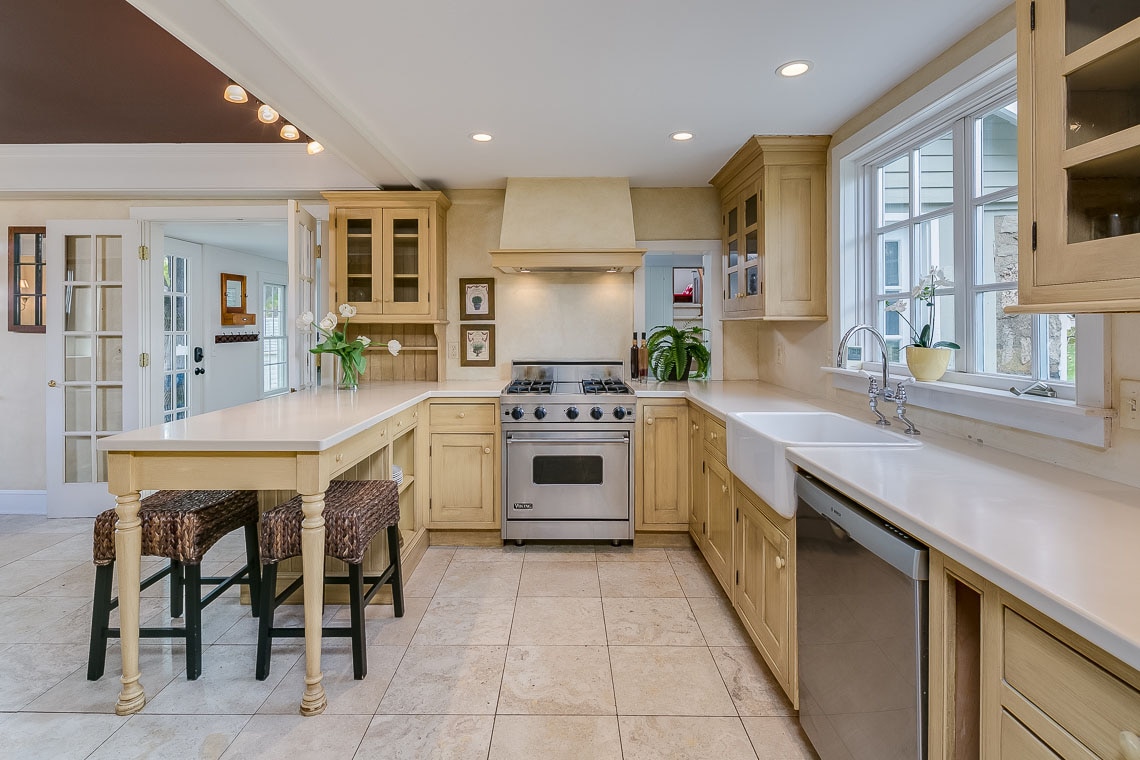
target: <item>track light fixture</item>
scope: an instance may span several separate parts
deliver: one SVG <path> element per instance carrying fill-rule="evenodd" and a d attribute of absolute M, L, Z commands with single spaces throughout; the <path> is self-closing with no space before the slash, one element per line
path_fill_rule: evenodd
<path fill-rule="evenodd" d="M 309 155 L 315 155 L 324 151 L 324 145 L 302 133 L 297 127 L 286 122 L 281 125 L 279 134 L 282 139 L 292 142 L 302 140 L 307 143 L 306 150 Z M 240 85 L 230 80 L 223 93 L 223 98 L 228 102 L 240 104 L 249 102 L 250 98 L 249 93 Z M 270 105 L 255 99 L 256 115 L 259 121 L 265 124 L 273 124 L 279 121 L 281 117 L 280 113 Z"/>
<path fill-rule="evenodd" d="M 315 155 L 325 150 L 322 144 L 315 140 L 310 140 L 307 146 L 307 153 L 310 155 Z"/>
<path fill-rule="evenodd" d="M 230 81 L 224 92 L 223 96 L 226 101 L 234 103 L 244 103 L 248 101 L 248 95 L 244 88 L 234 82 Z"/>
<path fill-rule="evenodd" d="M 275 123 L 279 118 L 279 113 L 272 106 L 263 103 L 258 107 L 257 116 L 262 123 L 269 124 Z"/>

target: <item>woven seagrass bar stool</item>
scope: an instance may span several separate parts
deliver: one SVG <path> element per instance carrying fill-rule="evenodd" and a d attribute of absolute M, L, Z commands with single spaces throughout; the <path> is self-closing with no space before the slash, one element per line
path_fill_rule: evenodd
<path fill-rule="evenodd" d="M 170 576 L 170 616 L 176 618 L 185 614 L 185 627 L 139 628 L 139 638 L 186 638 L 186 679 L 195 681 L 201 673 L 201 610 L 236 583 L 249 584 L 253 616 L 258 615 L 260 596 L 260 566 L 257 550 L 258 497 L 256 491 L 190 491 L 160 491 L 142 500 L 140 508 L 142 555 L 168 558 L 170 563 L 141 582 L 140 589 L 145 589 L 165 577 Z M 98 680 L 104 673 L 108 638 L 119 638 L 119 629 L 109 627 L 109 613 L 118 606 L 118 599 L 111 597 L 115 551 L 115 509 L 109 509 L 95 518 L 93 556 L 96 572 L 88 671 L 88 680 Z M 246 565 L 229 577 L 201 577 L 201 562 L 204 555 L 220 538 L 239 528 L 245 531 Z M 204 584 L 216 586 L 205 596 L 201 595 Z"/>
<path fill-rule="evenodd" d="M 323 637 L 351 637 L 354 679 L 363 679 L 367 672 L 364 611 L 367 604 L 384 584 L 392 586 L 394 617 L 403 617 L 404 611 L 399 543 L 399 500 L 397 483 L 389 480 L 365 480 L 361 481 L 332 481 L 325 493 L 325 555 L 345 562 L 348 567 L 348 577 L 325 577 L 325 583 L 348 584 L 350 600 L 350 626 L 322 628 Z M 275 597 L 278 562 L 301 555 L 302 499 L 298 496 L 261 516 L 260 547 L 264 591 L 261 598 L 256 673 L 257 680 L 267 679 L 270 668 L 271 639 L 304 637 L 304 627 L 273 627 L 275 609 L 302 586 L 303 577 L 299 577 Z M 382 529 L 386 529 L 389 564 L 379 576 L 364 576 L 363 559 L 370 542 Z M 371 584 L 366 593 L 364 583 Z"/>

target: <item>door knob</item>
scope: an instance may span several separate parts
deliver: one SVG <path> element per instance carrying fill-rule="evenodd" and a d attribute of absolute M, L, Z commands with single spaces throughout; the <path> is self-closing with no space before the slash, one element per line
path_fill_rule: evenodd
<path fill-rule="evenodd" d="M 786 561 L 782 556 L 777 555 L 775 559 L 775 564 L 778 569 L 783 569 L 786 565 Z"/>
<path fill-rule="evenodd" d="M 48 387 L 54 388 L 57 387 L 57 382 L 54 380 L 49 380 L 48 383 Z"/>
<path fill-rule="evenodd" d="M 652 425 L 654 424 L 654 420 L 653 418 L 649 418 L 646 420 L 646 424 L 648 425 Z"/>
<path fill-rule="evenodd" d="M 721 487 L 723 493 L 725 493 L 728 491 L 728 487 L 726 484 L 722 484 Z"/>
<path fill-rule="evenodd" d="M 484 449 L 484 453 L 486 454 L 490 454 L 491 452 L 491 448 L 489 447 L 485 447 Z"/>
<path fill-rule="evenodd" d="M 194 374 L 197 375 L 202 375 L 206 373 L 206 369 L 198 367 L 194 369 Z"/>

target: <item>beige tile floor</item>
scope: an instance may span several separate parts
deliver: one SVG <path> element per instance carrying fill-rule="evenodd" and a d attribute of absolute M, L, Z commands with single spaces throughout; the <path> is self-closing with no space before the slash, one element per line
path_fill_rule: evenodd
<path fill-rule="evenodd" d="M 0 515 L 0 755 L 16 758 L 504 758 L 784 760 L 815 758 L 788 703 L 755 651 L 703 559 L 696 551 L 578 546 L 535 546 L 488 549 L 432 547 L 406 584 L 406 615 L 395 620 L 388 605 L 368 609 L 369 677 L 354 682 L 347 639 L 326 640 L 323 666 L 329 705 L 325 715 L 305 719 L 295 714 L 304 679 L 303 644 L 288 639 L 275 646 L 269 680 L 253 679 L 256 624 L 232 590 L 204 612 L 204 672 L 196 682 L 185 681 L 183 646 L 144 639 L 140 655 L 149 702 L 141 714 L 121 719 L 112 713 L 118 689 L 118 646 L 110 645 L 106 674 L 98 683 L 85 680 L 94 570 L 90 562 L 90 521 Z M 239 533 L 222 540 L 208 555 L 206 571 L 218 573 L 240 566 L 243 549 Z M 168 621 L 162 587 L 155 586 L 143 599 L 143 622 L 161 626 Z M 347 623 L 347 608 L 328 606 L 326 621 Z M 279 618 L 299 622 L 299 607 L 281 610 Z"/>

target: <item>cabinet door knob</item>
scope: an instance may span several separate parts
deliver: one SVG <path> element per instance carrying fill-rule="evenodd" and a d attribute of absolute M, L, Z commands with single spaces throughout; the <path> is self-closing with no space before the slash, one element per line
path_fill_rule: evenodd
<path fill-rule="evenodd" d="M 1119 743 L 1125 760 L 1140 760 L 1140 736 L 1131 731 L 1125 730 L 1120 732 L 1119 739 Z"/>
<path fill-rule="evenodd" d="M 716 440 L 718 437 L 718 433 L 714 431 L 711 431 L 709 435 L 711 440 Z"/>
<path fill-rule="evenodd" d="M 782 556 L 777 555 L 775 559 L 775 564 L 778 569 L 783 569 L 786 565 L 786 561 Z"/>
<path fill-rule="evenodd" d="M 486 454 L 490 454 L 491 452 L 491 448 L 489 447 L 484 447 L 484 453 Z"/>
<path fill-rule="evenodd" d="M 728 491 L 728 486 L 725 484 L 721 484 L 721 489 L 723 493 L 727 493 Z"/>
<path fill-rule="evenodd" d="M 465 418 L 465 412 L 459 412 L 457 416 L 461 419 Z"/>
<path fill-rule="evenodd" d="M 652 418 L 647 418 L 646 423 L 648 425 L 653 425 L 654 423 L 654 419 Z"/>

